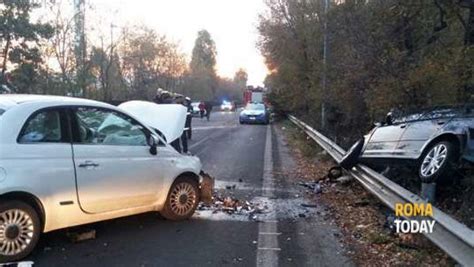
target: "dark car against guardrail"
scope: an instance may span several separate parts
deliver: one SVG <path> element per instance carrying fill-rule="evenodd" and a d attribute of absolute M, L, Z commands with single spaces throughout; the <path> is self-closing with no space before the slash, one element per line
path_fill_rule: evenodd
<path fill-rule="evenodd" d="M 385 122 L 379 123 L 364 138 L 364 145 L 360 157 L 361 161 L 369 163 L 394 163 L 398 160 L 407 160 L 416 165 L 421 182 L 434 182 L 441 178 L 448 178 L 451 173 L 461 161 L 474 162 L 474 105 L 464 105 L 462 106 L 448 106 L 431 108 L 423 111 L 401 115 L 396 114 L 392 112 L 388 114 Z"/>

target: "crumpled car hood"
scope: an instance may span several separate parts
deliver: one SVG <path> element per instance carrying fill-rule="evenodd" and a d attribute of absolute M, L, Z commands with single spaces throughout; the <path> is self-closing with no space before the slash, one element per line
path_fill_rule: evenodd
<path fill-rule="evenodd" d="M 152 102 L 144 101 L 134 101 L 136 100 L 122 103 L 118 107 L 123 110 L 134 116 L 142 122 L 149 126 L 158 130 L 165 136 L 167 142 L 170 143 L 180 137 L 184 130 L 187 113 L 187 109 L 183 105 L 177 104 L 156 104 Z"/>

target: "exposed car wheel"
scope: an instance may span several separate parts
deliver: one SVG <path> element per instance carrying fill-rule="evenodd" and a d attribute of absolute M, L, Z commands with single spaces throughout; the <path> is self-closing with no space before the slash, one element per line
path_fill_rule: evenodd
<path fill-rule="evenodd" d="M 184 220 L 190 218 L 194 213 L 198 205 L 200 196 L 198 183 L 195 179 L 188 177 L 181 177 L 177 178 L 171 187 L 166 202 L 162 211 L 160 212 L 163 217 L 170 220 Z"/>
<path fill-rule="evenodd" d="M 358 163 L 358 160 L 363 148 L 364 144 L 364 138 L 361 138 L 348 150 L 339 163 L 340 166 L 345 169 L 350 169 Z"/>
<path fill-rule="evenodd" d="M 453 169 L 454 162 L 456 153 L 456 148 L 452 142 L 446 141 L 442 141 L 434 144 L 425 150 L 420 158 L 419 169 L 419 176 L 422 182 L 427 183 L 431 183 L 443 178 L 445 176 L 450 174 Z"/>
<path fill-rule="evenodd" d="M 19 201 L 2 201 L 0 205 L 0 263 L 17 261 L 25 257 L 30 254 L 38 242 L 41 231 L 41 224 L 37 213 L 31 206 Z"/>

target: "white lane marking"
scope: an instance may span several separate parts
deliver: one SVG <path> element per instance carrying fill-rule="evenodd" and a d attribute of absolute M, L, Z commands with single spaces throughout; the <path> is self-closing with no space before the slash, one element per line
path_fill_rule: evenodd
<path fill-rule="evenodd" d="M 203 126 L 193 127 L 192 130 L 203 130 L 218 129 L 231 128 L 235 128 L 238 126 L 234 125 L 222 125 L 218 126 Z"/>
<path fill-rule="evenodd" d="M 283 233 L 277 232 L 263 232 L 259 233 L 259 235 L 280 235 Z"/>
<path fill-rule="evenodd" d="M 191 149 L 203 143 L 204 142 L 205 142 L 214 136 L 214 134 L 212 133 L 208 135 L 195 143 L 188 146 L 188 149 Z M 216 128 L 230 128 L 232 127 L 222 126 L 216 126 Z M 195 127 L 194 126 L 193 130 L 197 130 L 195 129 L 198 128 L 199 131 L 199 127 Z"/>
<path fill-rule="evenodd" d="M 278 251 L 280 251 L 278 243 L 278 235 L 262 235 L 259 233 L 264 233 L 277 232 L 276 212 L 271 212 L 264 222 L 260 222 L 258 232 L 259 232 L 258 239 L 258 244 L 256 264 L 258 267 L 263 266 L 278 266 Z M 271 127 L 269 124 L 266 131 L 266 139 L 264 157 L 264 166 L 262 190 L 262 196 L 268 198 L 269 202 L 268 203 L 270 210 L 275 210 L 275 202 L 271 200 L 274 196 L 274 190 L 270 190 L 274 187 L 273 180 L 272 140 Z"/>
<path fill-rule="evenodd" d="M 212 137 L 212 135 L 208 135 L 208 136 L 189 146 L 188 149 L 191 149 L 201 144 L 206 141 Z"/>
<path fill-rule="evenodd" d="M 250 183 L 240 182 L 225 181 L 221 180 L 216 180 L 214 185 L 215 189 L 237 190 L 248 191 L 255 191 L 259 190 L 264 191 L 272 191 L 276 192 L 287 193 L 295 194 L 302 193 L 298 190 L 292 189 L 288 189 L 266 188 L 258 188 Z"/>

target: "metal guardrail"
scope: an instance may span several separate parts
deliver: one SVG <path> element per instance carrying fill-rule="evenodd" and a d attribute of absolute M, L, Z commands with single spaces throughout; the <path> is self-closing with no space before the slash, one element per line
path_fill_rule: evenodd
<path fill-rule="evenodd" d="M 432 233 L 424 234 L 431 241 L 444 251 L 460 264 L 464 266 L 474 266 L 474 231 L 451 217 L 435 207 L 433 207 L 433 215 L 431 219 L 435 220 L 436 222 Z M 387 178 L 364 165 L 359 164 L 347 172 L 356 179 L 369 191 L 382 201 L 386 205 L 394 210 L 396 203 L 428 203 L 417 195 L 405 189 Z M 346 151 L 328 138 L 295 117 L 290 115 L 289 118 L 293 123 L 305 131 L 305 133 L 315 141 L 335 159 L 339 163 Z M 415 218 L 411 217 L 405 219 L 421 221 L 421 218 Z"/>

